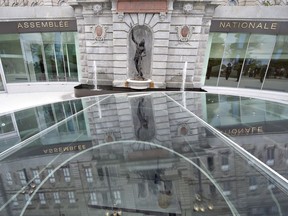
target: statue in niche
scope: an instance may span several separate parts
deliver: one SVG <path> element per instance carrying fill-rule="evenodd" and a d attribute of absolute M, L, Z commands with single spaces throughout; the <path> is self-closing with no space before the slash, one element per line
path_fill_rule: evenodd
<path fill-rule="evenodd" d="M 142 69 L 143 57 L 147 56 L 146 55 L 145 45 L 145 41 L 144 37 L 139 43 L 135 40 L 134 32 L 132 29 L 132 40 L 135 44 L 136 46 L 136 50 L 135 54 L 134 59 L 135 66 L 137 71 L 137 75 L 136 79 L 139 80 L 145 80 L 145 78 L 143 76 L 143 67 Z"/>

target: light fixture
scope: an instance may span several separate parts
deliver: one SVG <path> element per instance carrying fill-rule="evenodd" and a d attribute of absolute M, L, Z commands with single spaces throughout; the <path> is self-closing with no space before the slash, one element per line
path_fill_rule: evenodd
<path fill-rule="evenodd" d="M 113 210 L 113 211 L 111 214 L 108 210 L 105 215 L 106 216 L 121 216 L 122 215 L 122 211 L 120 210 Z"/>
<path fill-rule="evenodd" d="M 198 194 L 197 195 L 196 193 L 195 198 L 193 205 L 193 210 L 196 212 L 205 212 L 206 210 L 207 209 L 211 211 L 214 209 L 214 205 L 212 204 L 211 200 L 210 200 L 202 195 Z"/>
<path fill-rule="evenodd" d="M 30 195 L 35 191 L 36 185 L 34 182 L 32 182 L 26 186 L 22 191 L 22 194 L 29 194 Z"/>

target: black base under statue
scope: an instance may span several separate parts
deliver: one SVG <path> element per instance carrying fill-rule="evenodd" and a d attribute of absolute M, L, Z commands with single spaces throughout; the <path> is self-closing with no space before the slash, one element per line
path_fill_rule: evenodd
<path fill-rule="evenodd" d="M 88 86 L 85 84 L 80 84 L 74 87 L 74 96 L 77 97 L 81 97 L 98 95 L 109 94 L 119 93 L 128 92 L 133 92 L 150 91 L 154 91 L 152 92 L 159 91 L 180 91 L 180 89 L 178 88 L 150 88 L 142 90 L 136 89 L 132 89 L 127 87 L 123 87 L 103 86 L 98 86 L 98 89 L 95 89 L 90 86 L 86 87 Z M 206 91 L 200 88 L 185 88 L 185 91 L 191 91 L 206 92 Z"/>

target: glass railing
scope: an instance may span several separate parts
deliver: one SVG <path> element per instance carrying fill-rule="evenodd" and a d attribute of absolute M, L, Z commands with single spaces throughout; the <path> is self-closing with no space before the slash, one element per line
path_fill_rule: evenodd
<path fill-rule="evenodd" d="M 193 92 L 139 92 L 97 96 L 41 106 L 9 114 L 2 117 L 0 165 L 0 215 L 53 215 L 58 216 L 75 215 L 191 215 L 288 215 L 288 193 L 287 168 L 288 164 L 287 105 L 248 98 Z M 16 140 L 1 145 L 12 130 Z"/>

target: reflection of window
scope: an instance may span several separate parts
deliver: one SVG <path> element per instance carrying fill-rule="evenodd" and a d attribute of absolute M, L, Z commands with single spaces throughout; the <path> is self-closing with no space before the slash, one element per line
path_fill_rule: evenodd
<path fill-rule="evenodd" d="M 41 180 L 40 179 L 38 170 L 34 170 L 32 171 L 33 173 L 34 181 L 36 184 L 40 184 Z"/>
<path fill-rule="evenodd" d="M 98 201 L 97 203 L 97 196 L 95 192 L 91 192 L 90 195 L 90 201 L 92 205 L 97 205 Z"/>
<path fill-rule="evenodd" d="M 216 189 L 215 185 L 209 185 L 209 188 L 211 195 L 215 196 L 216 194 Z"/>
<path fill-rule="evenodd" d="M 69 168 L 63 168 L 63 170 L 64 178 L 66 182 L 70 182 L 71 181 Z"/>
<path fill-rule="evenodd" d="M 224 171 L 228 171 L 229 169 L 229 152 L 224 152 L 226 153 L 222 153 L 221 156 L 221 170 Z"/>
<path fill-rule="evenodd" d="M 272 189 L 276 187 L 275 186 L 273 182 L 269 180 L 268 183 L 268 189 Z"/>
<path fill-rule="evenodd" d="M 10 172 L 6 172 L 6 178 L 7 184 L 12 185 L 13 181 L 12 182 L 12 177 Z"/>
<path fill-rule="evenodd" d="M 255 176 L 250 176 L 249 179 L 249 190 L 256 190 L 257 188 L 257 180 Z"/>
<path fill-rule="evenodd" d="M 55 177 L 52 169 L 50 167 L 48 170 L 47 168 L 48 174 L 50 177 L 49 179 L 50 183 L 55 183 Z"/>
<path fill-rule="evenodd" d="M 223 194 L 226 195 L 230 195 L 231 193 L 231 183 L 228 181 L 224 182 L 223 183 Z"/>
<path fill-rule="evenodd" d="M 275 155 L 274 157 L 275 149 L 274 147 L 268 147 L 267 150 L 267 160 L 266 164 L 270 166 L 274 165 L 274 161 Z"/>
<path fill-rule="evenodd" d="M 97 169 L 98 175 L 100 180 L 103 181 L 104 179 L 104 175 L 103 168 L 99 168 Z"/>
<path fill-rule="evenodd" d="M 87 181 L 88 182 L 93 182 L 93 180 L 92 169 L 90 168 L 85 168 L 85 173 Z"/>
<path fill-rule="evenodd" d="M 60 204 L 60 199 L 59 192 L 54 192 L 53 195 L 55 204 Z"/>
<path fill-rule="evenodd" d="M 16 196 L 13 200 L 13 206 L 18 206 L 19 204 Z"/>
<path fill-rule="evenodd" d="M 71 203 L 75 203 L 76 202 L 74 192 L 70 191 L 68 193 L 69 202 Z"/>
<path fill-rule="evenodd" d="M 29 195 L 27 194 L 25 194 L 25 201 L 28 202 L 28 205 L 32 205 L 32 202 Z"/>
<path fill-rule="evenodd" d="M 114 196 L 114 201 L 115 203 L 113 204 L 117 204 L 115 205 L 120 204 L 121 204 L 121 196 L 120 191 L 115 191 L 113 192 Z"/>
<path fill-rule="evenodd" d="M 214 160 L 213 156 L 209 156 L 208 158 L 207 156 L 207 161 L 208 169 L 209 171 L 213 171 L 214 169 Z"/>
<path fill-rule="evenodd" d="M 14 127 L 11 116 L 9 115 L 2 115 L 4 116 L 0 116 L 0 134 L 2 134 L 12 132 L 14 131 Z"/>
<path fill-rule="evenodd" d="M 21 184 L 24 185 L 26 185 L 27 184 L 25 172 L 22 170 L 20 171 L 18 171 L 19 176 Z"/>
<path fill-rule="evenodd" d="M 39 193 L 40 204 L 43 204 L 41 205 L 46 204 L 46 201 L 44 193 Z"/>
<path fill-rule="evenodd" d="M 144 183 L 142 182 L 143 183 L 138 183 L 138 196 L 139 198 L 143 198 L 146 197 L 146 187 Z"/>
<path fill-rule="evenodd" d="M 106 192 L 103 192 L 101 193 L 103 202 L 105 204 L 109 203 L 108 202 L 108 197 Z"/>

